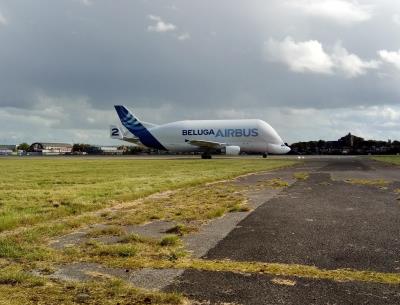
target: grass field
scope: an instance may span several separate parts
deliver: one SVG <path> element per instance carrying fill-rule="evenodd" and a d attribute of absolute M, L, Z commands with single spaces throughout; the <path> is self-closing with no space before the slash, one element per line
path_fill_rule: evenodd
<path fill-rule="evenodd" d="M 30 225 L 50 219 L 55 219 L 73 215 L 78 215 L 84 212 L 97 210 L 117 203 L 134 200 L 158 192 L 232 177 L 250 172 L 268 170 L 292 164 L 292 161 L 252 159 L 214 160 L 156 160 L 98 159 L 91 160 L 77 159 L 0 159 L 0 232 L 22 226 Z"/>
<path fill-rule="evenodd" d="M 373 156 L 375 157 L 371 157 L 375 160 L 384 162 L 396 165 L 400 165 L 400 156 Z"/>
<path fill-rule="evenodd" d="M 52 280 L 43 276 L 55 270 L 60 264 L 82 261 L 111 262 L 119 258 L 131 258 L 138 261 L 138 269 L 151 262 L 176 261 L 187 256 L 179 236 L 196 229 L 185 224 L 195 221 L 205 221 L 230 212 L 247 210 L 242 190 L 230 182 L 219 182 L 212 185 L 206 183 L 228 179 L 251 172 L 264 171 L 294 165 L 295 161 L 252 159 L 180 160 L 144 160 L 117 158 L 82 159 L 36 158 L 23 159 L 5 158 L 0 161 L 0 304 L 185 304 L 185 299 L 180 295 L 145 291 L 136 289 L 119 280 L 101 277 L 98 281 L 81 283 Z M 124 225 L 146 222 L 155 219 L 171 220 L 181 223 L 172 230 L 170 235 L 160 240 L 144 238 L 123 232 Z M 48 243 L 64 234 L 100 222 L 108 227 L 89 230 L 86 242 L 71 248 L 56 250 Z M 119 236 L 120 241 L 114 244 L 105 244 L 95 240 L 96 236 Z M 284 187 L 286 182 L 273 180 L 265 182 L 267 187 Z M 32 270 L 39 271 L 41 275 L 32 274 Z M 109 207 L 114 207 L 113 213 L 109 213 Z M 142 198 L 139 204 L 135 200 Z"/>

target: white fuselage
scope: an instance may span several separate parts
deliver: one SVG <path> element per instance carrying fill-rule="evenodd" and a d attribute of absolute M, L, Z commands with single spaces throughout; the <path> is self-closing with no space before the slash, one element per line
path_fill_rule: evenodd
<path fill-rule="evenodd" d="M 240 120 L 195 120 L 179 121 L 153 127 L 148 129 L 151 134 L 168 150 L 174 152 L 183 152 L 204 151 L 204 149 L 190 144 L 190 141 L 196 140 L 223 143 L 227 146 L 239 146 L 241 152 L 256 153 L 263 153 L 284 154 L 290 151 L 290 148 L 286 146 L 275 130 L 267 123 L 261 120 L 255 119 L 244 119 Z"/>

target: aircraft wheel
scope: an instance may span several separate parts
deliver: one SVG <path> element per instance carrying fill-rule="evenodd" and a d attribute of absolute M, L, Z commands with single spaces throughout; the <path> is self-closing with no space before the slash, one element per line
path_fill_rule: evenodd
<path fill-rule="evenodd" d="M 262 158 L 267 158 L 268 156 L 267 152 L 266 154 L 265 152 L 262 156 L 264 157 Z"/>
<path fill-rule="evenodd" d="M 205 154 L 205 153 L 201 155 L 201 158 L 204 159 L 212 159 L 212 158 L 211 154 Z"/>

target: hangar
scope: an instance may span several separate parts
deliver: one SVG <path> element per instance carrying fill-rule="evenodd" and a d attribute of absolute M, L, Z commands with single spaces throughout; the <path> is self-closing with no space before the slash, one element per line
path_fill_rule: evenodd
<path fill-rule="evenodd" d="M 87 152 L 90 154 L 107 155 L 121 155 L 124 153 L 124 149 L 114 146 L 90 146 Z"/>
<path fill-rule="evenodd" d="M 72 153 L 72 148 L 73 148 L 72 144 L 64 143 L 48 143 L 36 142 L 31 145 L 29 149 L 29 153 L 47 155 L 59 155 L 68 154 Z"/>
<path fill-rule="evenodd" d="M 0 145 L 0 155 L 10 155 L 17 150 L 17 145 Z"/>

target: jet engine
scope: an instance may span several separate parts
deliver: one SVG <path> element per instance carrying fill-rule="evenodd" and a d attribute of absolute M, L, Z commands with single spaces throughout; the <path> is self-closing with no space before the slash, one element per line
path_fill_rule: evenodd
<path fill-rule="evenodd" d="M 227 146 L 222 150 L 224 151 L 226 155 L 239 155 L 240 153 L 240 146 Z"/>

